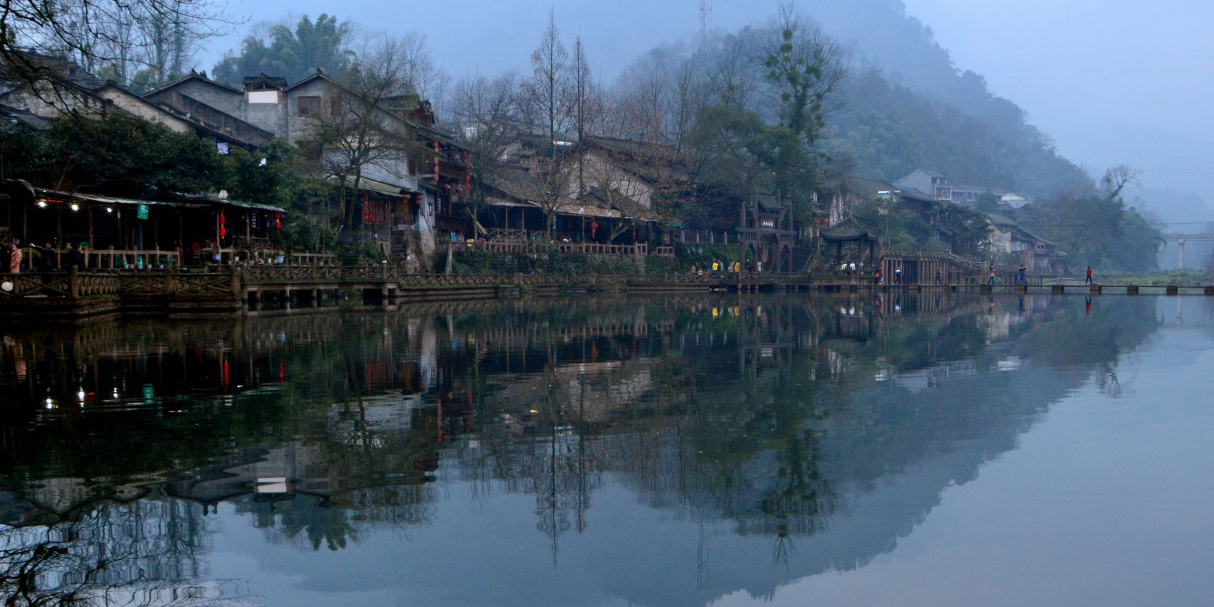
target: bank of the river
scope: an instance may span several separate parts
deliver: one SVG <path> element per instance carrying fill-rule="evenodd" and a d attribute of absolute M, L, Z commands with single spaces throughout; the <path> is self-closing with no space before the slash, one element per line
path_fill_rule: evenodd
<path fill-rule="evenodd" d="M 7 319 L 33 316 L 76 318 L 115 313 L 176 316 L 249 313 L 270 310 L 322 309 L 350 305 L 391 310 L 399 306 L 419 302 L 513 299 L 523 296 L 556 297 L 604 293 L 697 295 L 715 292 L 808 292 L 821 293 L 950 292 L 1010 292 L 1026 294 L 1031 292 L 1144 295 L 1214 295 L 1214 285 L 1197 283 L 1120 281 L 1114 284 L 1031 281 L 1027 284 L 981 282 L 975 277 L 956 283 L 879 284 L 869 275 L 844 273 L 694 272 L 651 274 L 550 273 L 412 274 L 387 266 L 303 266 L 253 265 L 193 270 L 142 270 L 16 274 L 0 278 L 0 311 Z"/>

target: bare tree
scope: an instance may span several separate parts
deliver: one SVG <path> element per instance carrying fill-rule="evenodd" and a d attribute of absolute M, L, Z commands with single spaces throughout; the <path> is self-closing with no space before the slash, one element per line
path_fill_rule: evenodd
<path fill-rule="evenodd" d="M 709 91 L 716 99 L 717 104 L 740 110 L 753 111 L 756 106 L 756 95 L 760 88 L 758 78 L 753 68 L 753 57 L 741 37 L 735 37 L 724 42 L 724 47 L 719 51 L 715 65 L 711 66 L 707 79 Z"/>
<path fill-rule="evenodd" d="M 6 3 L 0 14 L 0 61 L 4 66 L 6 80 L 20 82 L 61 81 L 72 77 L 61 63 L 65 58 L 86 68 L 100 70 L 112 64 L 116 74 L 129 74 L 132 61 L 148 65 L 148 61 L 163 61 L 159 68 L 184 70 L 199 42 L 222 32 L 231 22 L 208 0 L 67 0 L 60 2 L 46 2 L 38 0 L 16 0 Z"/>
<path fill-rule="evenodd" d="M 482 76 L 475 76 L 459 82 L 455 85 L 452 101 L 453 131 L 461 144 L 470 151 L 471 192 L 467 200 L 466 210 L 477 232 L 483 233 L 484 228 L 476 221 L 485 201 L 488 185 L 500 178 L 508 149 L 518 141 L 519 118 L 518 79 L 514 73 L 507 73 L 492 79 Z"/>
<path fill-rule="evenodd" d="M 564 204 L 568 177 L 564 168 L 573 142 L 568 140 L 569 131 L 576 126 L 577 105 L 575 85 L 571 82 L 568 53 L 560 39 L 554 15 L 550 14 L 550 22 L 542 37 L 540 45 L 532 55 L 533 75 L 522 84 L 526 116 L 539 131 L 540 141 L 533 173 L 537 178 L 538 191 L 533 192 L 533 201 L 539 204 L 545 216 L 545 234 L 550 235 L 557 210 Z"/>
<path fill-rule="evenodd" d="M 1120 197 L 1125 187 L 1132 184 L 1137 184 L 1141 171 L 1124 164 L 1122 164 L 1107 170 L 1100 182 L 1100 188 L 1107 201 L 1113 202 Z"/>
<path fill-rule="evenodd" d="M 335 85 L 329 110 L 320 112 L 313 118 L 313 153 L 320 160 L 323 172 L 341 185 L 339 215 L 344 226 L 352 223 L 354 205 L 348 200 L 351 192 L 357 193 L 367 171 L 378 171 L 390 178 L 402 179 L 407 176 L 409 159 L 424 153 L 424 148 L 416 143 L 414 133 L 407 122 L 392 110 L 418 98 L 413 82 L 429 60 L 423 45 L 419 46 L 416 38 L 384 36 L 366 47 L 355 63 Z"/>

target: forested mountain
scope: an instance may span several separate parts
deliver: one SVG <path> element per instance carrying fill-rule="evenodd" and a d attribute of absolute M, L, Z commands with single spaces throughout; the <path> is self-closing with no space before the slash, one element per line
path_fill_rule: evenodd
<path fill-rule="evenodd" d="M 811 0 L 797 4 L 805 16 L 815 21 L 843 47 L 850 72 L 828 107 L 826 138 L 819 143 L 840 168 L 857 175 L 894 181 L 917 168 L 928 168 L 949 176 L 957 184 L 1013 190 L 1041 199 L 1063 192 L 1087 193 L 1094 188 L 1093 179 L 1080 168 L 1057 154 L 1049 138 L 1027 122 L 1027 114 L 1010 100 L 992 95 L 981 75 L 957 69 L 946 50 L 937 45 L 930 29 L 906 13 L 902 0 L 855 0 L 845 3 Z M 668 82 L 676 82 L 686 65 L 697 66 L 699 73 L 734 80 L 739 100 L 773 122 L 779 101 L 758 96 L 748 84 L 761 80 L 762 65 L 743 59 L 762 56 L 761 47 L 771 34 L 767 27 L 757 26 L 718 35 L 692 50 L 670 45 L 653 50 L 624 71 L 616 88 L 635 89 L 655 73 L 665 73 Z"/>
<path fill-rule="evenodd" d="M 971 186 L 1014 190 L 1036 198 L 1048 197 L 1064 191 L 1086 191 L 1092 188 L 1092 180 L 1078 167 L 1058 155 L 1046 137 L 1024 121 L 1022 113 L 1008 100 L 991 97 L 991 115 L 997 115 L 1001 106 L 1005 110 L 1003 119 L 979 117 L 945 101 L 933 99 L 905 85 L 893 82 L 879 70 L 870 68 L 852 74 L 841 90 L 841 106 L 828 117 L 831 138 L 827 143 L 832 154 L 859 175 L 893 181 L 919 168 L 928 168 L 946 175 L 954 182 Z"/>
<path fill-rule="evenodd" d="M 1083 191 L 1095 186 L 1087 173 L 1069 161 L 1058 156 L 1049 137 L 1028 123 L 1026 113 L 1010 100 L 993 95 L 981 75 L 957 69 L 948 52 L 937 43 L 931 30 L 907 13 L 902 0 L 853 0 L 844 4 L 827 0 L 808 0 L 799 4 L 805 12 L 820 22 L 824 30 L 842 41 L 851 51 L 854 76 L 843 95 L 844 105 L 831 120 L 841 148 L 854 147 L 860 171 L 868 176 L 896 179 L 917 167 L 933 168 L 966 185 L 1010 188 L 1041 199 L 1066 191 Z M 884 145 L 880 158 L 873 156 L 874 143 Z"/>

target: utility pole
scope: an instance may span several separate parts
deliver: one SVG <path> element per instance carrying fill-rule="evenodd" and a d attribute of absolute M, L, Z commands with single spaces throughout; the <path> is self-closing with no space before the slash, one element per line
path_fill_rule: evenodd
<path fill-rule="evenodd" d="M 708 33 L 708 28 L 711 10 L 711 4 L 710 0 L 700 0 L 700 46 L 702 50 L 707 45 Z"/>

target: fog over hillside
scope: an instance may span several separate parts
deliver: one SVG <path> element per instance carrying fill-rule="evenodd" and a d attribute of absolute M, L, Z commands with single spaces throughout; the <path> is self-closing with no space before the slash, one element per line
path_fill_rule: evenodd
<path fill-rule="evenodd" d="M 1214 220 L 1204 201 L 1195 205 L 1187 193 L 1201 192 L 1210 172 L 1202 154 L 1214 141 L 1214 129 L 1201 107 L 1213 87 L 1214 45 L 1200 28 L 1214 16 L 1214 6 L 1167 0 L 1148 5 L 1117 0 L 1096 4 L 1072 0 L 1001 3 L 984 0 L 803 0 L 795 4 L 851 49 L 854 60 L 874 65 L 909 88 L 927 92 L 981 118 L 990 93 L 1016 103 L 1034 125 L 1055 143 L 1058 153 L 1097 176 L 1108 167 L 1123 163 L 1142 170 L 1141 180 L 1146 188 L 1170 188 L 1178 196 L 1155 198 L 1140 190 L 1146 206 L 1173 222 Z M 687 0 L 621 0 L 611 3 L 521 0 L 509 4 L 470 0 L 402 5 L 380 0 L 336 6 L 314 0 L 270 1 L 231 8 L 230 13 L 253 23 L 327 12 L 374 29 L 416 29 L 425 33 L 437 64 L 455 76 L 472 73 L 493 74 L 508 70 L 529 71 L 528 61 L 552 10 L 563 36 L 583 38 L 593 71 L 607 83 L 651 48 L 681 40 L 695 44 L 702 24 L 717 32 L 734 32 L 748 24 L 763 25 L 777 13 L 777 1 L 751 3 Z M 236 34 L 210 42 L 198 60 L 207 69 L 228 49 L 237 49 L 247 27 Z"/>

